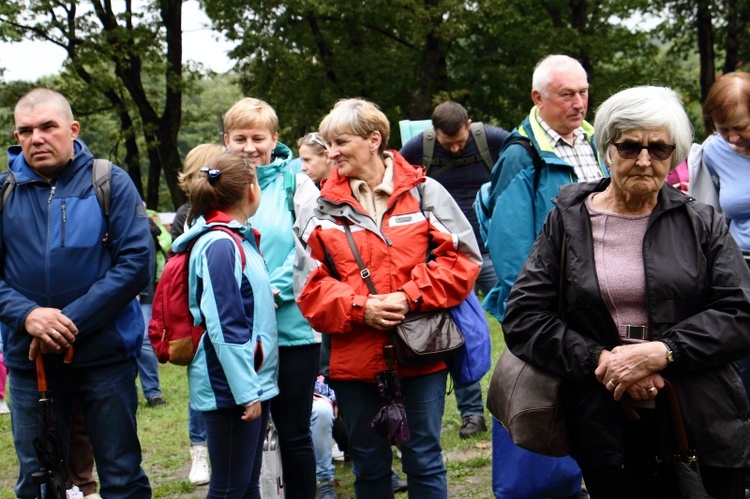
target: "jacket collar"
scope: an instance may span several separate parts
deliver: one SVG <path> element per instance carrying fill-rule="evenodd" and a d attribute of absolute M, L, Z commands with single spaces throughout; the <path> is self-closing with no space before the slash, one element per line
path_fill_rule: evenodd
<path fill-rule="evenodd" d="M 569 184 L 561 186 L 557 197 L 553 199 L 553 203 L 563 211 L 580 204 L 593 192 L 603 192 L 609 185 L 612 179 L 608 178 L 604 178 L 595 182 L 579 183 Z M 694 200 L 692 197 L 686 195 L 666 182 L 665 181 L 658 193 L 657 203 L 654 209 L 654 213 L 665 211 L 676 208 Z"/>
<path fill-rule="evenodd" d="M 274 150 L 271 163 L 267 165 L 263 165 L 256 168 L 256 173 L 261 191 L 269 185 L 283 172 L 292 156 L 291 150 L 284 144 L 278 141 Z"/>
<path fill-rule="evenodd" d="M 393 191 L 389 199 L 389 205 L 402 194 L 408 191 L 424 181 L 424 172 L 420 166 L 410 165 L 396 150 L 386 150 L 386 160 L 393 158 Z M 348 178 L 338 174 L 338 170 L 334 168 L 322 186 L 320 197 L 325 200 L 335 204 L 348 204 L 362 213 L 366 212 L 352 194 Z"/>
<path fill-rule="evenodd" d="M 9 146 L 7 151 L 8 155 L 8 169 L 13 172 L 17 183 L 39 180 L 44 180 L 27 164 L 20 145 Z M 57 176 L 57 178 L 64 177 L 73 177 L 79 169 L 93 161 L 93 155 L 82 140 L 78 138 L 74 140 L 74 157 L 65 165 Z"/>

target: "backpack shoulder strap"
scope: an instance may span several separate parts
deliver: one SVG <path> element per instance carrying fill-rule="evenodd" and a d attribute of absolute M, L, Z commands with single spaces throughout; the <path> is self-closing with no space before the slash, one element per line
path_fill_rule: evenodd
<path fill-rule="evenodd" d="M 0 206 L 0 212 L 3 209 L 16 183 L 15 175 L 9 170 L 0 188 L 0 193 L 2 200 Z"/>
<path fill-rule="evenodd" d="M 492 159 L 489 149 L 485 128 L 482 122 L 478 122 L 470 124 L 471 132 L 473 136 L 479 153 L 488 170 L 491 172 L 494 165 Z"/>
<path fill-rule="evenodd" d="M 212 226 L 200 234 L 196 237 L 189 243 L 187 248 L 187 252 L 190 252 L 195 244 L 199 238 L 211 231 L 219 231 L 224 232 L 231 236 L 235 243 L 237 247 L 241 257 L 243 271 L 246 265 L 246 257 L 244 249 L 241 242 L 240 238 L 235 231 L 227 227 L 220 225 L 217 226 Z"/>
<path fill-rule="evenodd" d="M 528 137 L 517 137 L 510 142 L 507 147 L 515 143 L 525 148 L 528 152 L 532 160 L 535 169 L 534 180 L 534 190 L 537 190 L 540 179 L 541 171 L 546 166 L 537 149 L 535 148 Z"/>
<path fill-rule="evenodd" d="M 286 168 L 283 173 L 283 183 L 284 189 L 286 194 L 287 206 L 290 212 L 295 216 L 294 203 L 294 197 L 296 189 L 296 174 L 292 171 Z"/>
<path fill-rule="evenodd" d="M 422 165 L 425 170 L 429 170 L 430 165 L 434 156 L 434 152 L 436 136 L 435 130 L 432 125 L 424 130 L 422 143 L 423 149 Z"/>
<path fill-rule="evenodd" d="M 103 159 L 95 159 L 93 163 L 92 172 L 92 182 L 95 193 L 106 218 L 109 217 L 111 205 L 111 187 L 112 165 L 110 161 Z"/>

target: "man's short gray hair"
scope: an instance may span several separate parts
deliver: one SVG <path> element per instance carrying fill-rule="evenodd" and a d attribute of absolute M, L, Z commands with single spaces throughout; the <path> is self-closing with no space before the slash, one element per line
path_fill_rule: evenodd
<path fill-rule="evenodd" d="M 534 70 L 532 78 L 532 89 L 540 93 L 542 97 L 548 98 L 548 87 L 552 81 L 554 74 L 560 72 L 574 71 L 578 70 L 587 76 L 587 73 L 579 61 L 566 55 L 548 55 L 537 63 Z"/>
<path fill-rule="evenodd" d="M 54 90 L 40 87 L 31 90 L 22 96 L 18 101 L 14 109 L 14 115 L 16 110 L 24 108 L 32 108 L 44 105 L 51 105 L 56 107 L 63 118 L 71 122 L 75 120 L 69 103 L 64 95 Z"/>
<path fill-rule="evenodd" d="M 598 108 L 595 117 L 595 144 L 601 155 L 607 154 L 607 161 L 610 162 L 608 145 L 612 141 L 616 141 L 626 132 L 638 130 L 654 130 L 666 127 L 672 142 L 676 147 L 673 155 L 671 168 L 675 167 L 687 156 L 693 140 L 693 129 L 679 96 L 671 88 L 656 86 L 637 86 L 620 91 L 609 98 Z"/>

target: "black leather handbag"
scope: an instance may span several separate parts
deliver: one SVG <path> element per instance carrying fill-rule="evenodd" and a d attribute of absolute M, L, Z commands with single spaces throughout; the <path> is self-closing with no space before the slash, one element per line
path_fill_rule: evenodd
<path fill-rule="evenodd" d="M 440 309 L 426 312 L 411 312 L 407 314 L 405 320 L 394 328 L 391 339 L 399 365 L 406 366 L 421 366 L 448 360 L 452 354 L 464 344 L 463 335 L 453 320 L 448 309 Z M 377 294 L 368 269 L 366 268 L 352 236 L 348 220 L 342 220 L 350 247 L 360 269 L 360 273 L 371 294 Z"/>

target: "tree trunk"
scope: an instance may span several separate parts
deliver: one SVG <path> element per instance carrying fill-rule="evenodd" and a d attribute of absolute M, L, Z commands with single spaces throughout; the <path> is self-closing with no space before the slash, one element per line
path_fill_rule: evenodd
<path fill-rule="evenodd" d="M 734 72 L 741 63 L 740 47 L 747 34 L 749 8 L 746 2 L 729 1 L 727 4 L 727 20 L 725 50 L 725 59 L 723 69 L 724 73 Z"/>
<path fill-rule="evenodd" d="M 700 66 L 700 75 L 701 101 L 705 100 L 709 90 L 715 79 L 715 63 L 714 40 L 713 29 L 711 17 L 711 0 L 697 0 L 696 4 L 697 8 L 696 25 L 698 36 L 698 42 Z"/>

